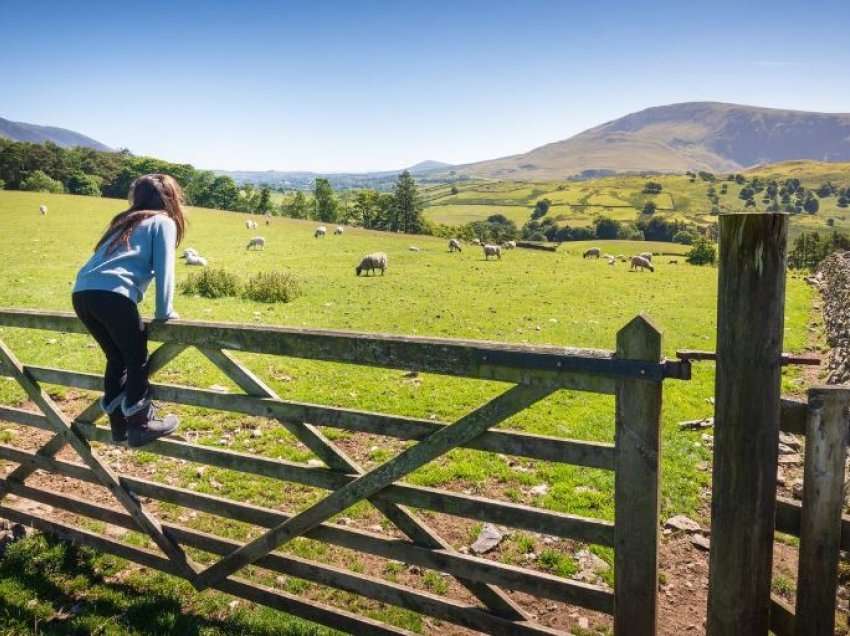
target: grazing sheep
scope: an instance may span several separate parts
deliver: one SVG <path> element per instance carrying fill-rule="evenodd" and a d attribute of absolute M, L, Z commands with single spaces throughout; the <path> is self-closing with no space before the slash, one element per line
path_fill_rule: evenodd
<path fill-rule="evenodd" d="M 594 247 L 588 249 L 584 252 L 582 257 L 585 259 L 588 258 L 594 258 L 599 259 L 601 255 L 601 251 L 598 247 Z"/>
<path fill-rule="evenodd" d="M 44 204 L 41 204 L 39 207 L 40 214 L 42 215 L 46 215 L 48 211 L 48 207 Z"/>
<path fill-rule="evenodd" d="M 512 241 L 507 241 L 502 244 L 502 247 L 506 249 L 512 249 L 516 248 L 516 241 L 510 240 Z"/>
<path fill-rule="evenodd" d="M 342 235 L 344 232 L 344 228 L 341 226 L 336 226 L 334 233 L 336 235 Z"/>
<path fill-rule="evenodd" d="M 483 249 L 485 260 L 489 260 L 489 256 L 494 256 L 501 260 L 502 249 L 500 245 L 484 244 Z"/>
<path fill-rule="evenodd" d="M 260 236 L 255 236 L 249 240 L 246 246 L 246 250 L 254 248 L 257 249 L 264 249 L 265 245 L 265 241 L 264 237 Z"/>
<path fill-rule="evenodd" d="M 462 252 L 462 248 L 461 244 L 459 240 L 454 238 L 449 240 L 448 247 L 450 252 Z"/>
<path fill-rule="evenodd" d="M 642 256 L 633 256 L 630 261 L 631 263 L 630 270 L 639 270 L 647 269 L 651 272 L 654 272 L 654 268 L 649 260 L 648 260 Z"/>
<path fill-rule="evenodd" d="M 245 225 L 247 230 L 248 229 L 255 229 L 257 228 L 257 224 L 255 221 L 251 220 L 246 220 Z"/>
<path fill-rule="evenodd" d="M 470 242 L 475 245 L 480 245 L 482 244 L 480 239 L 479 238 L 475 238 Z"/>
<path fill-rule="evenodd" d="M 419 252 L 421 251 L 419 247 L 415 246 L 409 246 L 409 251 L 414 252 Z"/>
<path fill-rule="evenodd" d="M 622 262 L 626 262 L 628 260 L 626 256 L 621 254 L 622 255 L 617 255 L 617 259 Z"/>
<path fill-rule="evenodd" d="M 651 252 L 644 252 L 639 254 L 639 256 L 645 259 L 650 262 L 652 261 L 652 256 L 653 256 Z"/>
<path fill-rule="evenodd" d="M 379 269 L 383 277 L 383 275 L 388 266 L 388 258 L 386 254 L 382 252 L 377 252 L 364 256 L 359 265 L 355 268 L 357 276 L 360 276 L 362 272 L 366 272 L 368 275 Z"/>
<path fill-rule="evenodd" d="M 676 259 L 670 259 L 668 262 L 668 264 L 678 264 L 678 260 Z"/>
<path fill-rule="evenodd" d="M 614 266 L 616 262 L 616 258 L 615 258 L 612 256 L 608 256 L 607 258 L 609 266 Z"/>
<path fill-rule="evenodd" d="M 326 235 L 327 231 L 327 227 L 323 225 L 316 228 L 314 234 L 314 238 L 324 237 Z"/>
<path fill-rule="evenodd" d="M 190 255 L 197 256 L 195 257 L 199 256 L 199 254 L 196 249 L 189 247 L 191 248 L 186 248 L 183 253 L 182 258 L 186 258 Z"/>

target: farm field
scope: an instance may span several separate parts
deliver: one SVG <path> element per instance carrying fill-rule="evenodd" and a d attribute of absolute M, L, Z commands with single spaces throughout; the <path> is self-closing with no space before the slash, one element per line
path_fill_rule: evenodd
<path fill-rule="evenodd" d="M 425 215 L 432 221 L 449 225 L 458 225 L 485 219 L 492 214 L 503 213 L 520 226 L 529 219 L 536 201 L 548 198 L 552 204 L 549 215 L 570 226 L 589 226 L 597 216 L 606 216 L 623 221 L 634 221 L 647 201 L 653 201 L 657 207 L 656 215 L 669 220 L 676 218 L 703 225 L 716 221 L 710 214 L 712 205 L 706 195 L 711 184 L 699 178 L 671 174 L 647 176 L 619 175 L 581 181 L 525 182 L 472 181 L 454 184 L 458 192 L 453 195 L 450 187 L 444 185 L 423 187 L 423 198 L 426 203 Z M 840 187 L 850 186 L 850 165 L 844 164 L 797 161 L 756 168 L 742 173 L 749 178 L 754 176 L 780 181 L 796 177 L 809 190 L 829 181 Z M 820 207 L 816 215 L 800 214 L 792 219 L 792 235 L 802 230 L 831 229 L 826 220 L 831 219 L 835 228 L 850 231 L 850 208 L 838 208 L 836 196 L 819 199 Z M 719 197 L 720 212 L 744 211 L 744 202 L 738 196 L 742 186 L 725 180 L 726 175 L 716 175 L 718 180 L 714 185 Z M 662 185 L 662 192 L 655 195 L 644 194 L 642 190 L 649 179 Z M 727 186 L 726 194 L 719 193 L 722 184 Z M 758 210 L 765 206 L 757 196 Z M 477 207 L 472 208 L 462 203 L 475 203 Z"/>
<path fill-rule="evenodd" d="M 301 281 L 305 294 L 291 303 L 270 305 L 233 298 L 213 300 L 177 294 L 175 306 L 183 319 L 337 329 L 613 349 L 617 330 L 639 313 L 646 313 L 664 334 L 663 349 L 669 358 L 679 349 L 714 349 L 716 270 L 658 258 L 655 274 L 629 272 L 626 264 L 581 259 L 581 252 L 592 244 L 611 254 L 643 252 L 681 253 L 688 248 L 675 244 L 619 241 L 563 244 L 555 254 L 521 249 L 506 251 L 500 261 L 485 261 L 480 250 L 467 245 L 461 254 L 448 254 L 445 240 L 347 228 L 343 236 L 313 239 L 314 222 L 277 218 L 256 230 L 244 229 L 246 215 L 191 208 L 185 247 L 194 247 L 215 266 L 247 277 L 256 272 L 286 269 Z M 73 277 L 112 215 L 122 209 L 123 200 L 0 191 L 0 306 L 69 311 Z M 502 391 L 501 384 L 258 355 L 237 355 L 284 399 L 451 421 Z M 415 472 L 408 481 L 421 486 L 438 486 L 590 517 L 613 519 L 613 475 L 606 471 L 530 461 L 510 463 L 497 454 L 458 449 Z M 711 363 L 700 363 L 691 382 L 669 381 L 664 387 L 662 517 L 680 513 L 697 515 L 705 503 L 701 496 L 710 483 L 710 451 L 697 431 L 679 431 L 678 422 L 710 415 L 714 377 Z M 127 471 L 178 486 L 268 507 L 298 510 L 318 499 L 320 491 L 214 468 L 204 470 L 141 451 L 109 456 Z M 306 464 L 314 456 L 275 422 L 186 407 L 174 407 L 181 418 L 180 434 L 194 442 Z M 614 441 L 613 398 L 563 390 L 505 423 L 512 429 L 583 440 Z M 88 338 L 79 335 L 0 328 L 0 338 L 27 363 L 100 373 L 103 360 Z M 463 596 L 455 582 L 429 572 L 417 573 L 374 559 L 361 559 L 344 550 L 300 540 L 285 546 L 284 551 L 450 596 Z M 416 632 L 438 629 L 411 612 L 373 603 L 299 579 L 267 580 L 258 571 L 257 580 L 328 603 L 356 605 L 358 611 Z M 576 571 L 575 552 L 583 547 L 565 539 L 543 547 L 542 538 L 516 531 L 488 557 L 518 564 L 529 548 L 551 556 L 528 566 L 568 575 Z M 813 292 L 798 275 L 788 276 L 785 351 L 800 352 L 809 347 Z M 239 390 L 197 352 L 187 351 L 155 376 L 161 382 L 233 391 Z M 323 432 L 366 468 L 381 464 L 404 447 L 403 443 L 327 428 Z M 244 540 L 255 535 L 256 529 L 201 514 L 189 519 L 177 507 L 161 505 L 158 514 L 194 528 Z M 422 513 L 457 548 L 469 546 L 480 525 L 431 513 Z M 389 254 L 387 275 L 356 278 L 353 269 L 363 254 L 380 250 Z M 198 596 L 171 582 L 164 588 L 210 613 L 230 599 L 210 592 Z M 381 523 L 381 517 L 368 505 L 358 504 L 344 513 L 347 523 L 364 529 Z M 0 437 L 10 444 L 32 444 L 30 431 L 0 423 Z M 0 377 L 0 405 L 24 404 L 23 392 Z M 84 392 L 53 387 L 50 392 L 72 411 L 83 403 Z M 245 251 L 246 241 L 256 233 L 267 238 L 265 251 Z M 133 572 L 132 579 L 144 589 L 153 589 L 159 577 Z M 276 627 L 286 633 L 312 633 L 300 620 Z M 800 379 L 790 369 L 784 379 L 787 391 L 800 390 Z M 196 270 L 177 262 L 178 284 Z M 221 627 L 237 631 L 255 618 L 242 616 L 243 623 Z M 609 550 L 592 548 L 604 561 L 612 561 Z M 445 208 L 478 208 L 487 206 L 446 203 Z M 152 314 L 152 291 L 141 307 Z M 50 207 L 47 216 L 37 214 L 41 202 Z M 121 572 L 122 564 L 110 560 L 110 571 Z M 501 197 L 515 190 L 495 190 L 490 194 Z M 534 494 L 532 487 L 546 485 L 544 494 Z M 127 541 L 144 541 L 132 532 Z M 592 186 L 582 196 L 594 196 Z"/>

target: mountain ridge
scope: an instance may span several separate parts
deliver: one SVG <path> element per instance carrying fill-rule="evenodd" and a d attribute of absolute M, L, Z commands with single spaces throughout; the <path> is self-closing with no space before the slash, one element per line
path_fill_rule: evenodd
<path fill-rule="evenodd" d="M 79 146 L 90 148 L 101 151 L 114 151 L 110 147 L 92 138 L 72 130 L 53 126 L 45 126 L 10 120 L 0 117 L 0 137 L 20 142 L 40 143 L 51 142 L 63 148 L 69 148 Z"/>
<path fill-rule="evenodd" d="M 543 145 L 524 153 L 451 167 L 455 175 L 510 179 L 575 178 L 586 172 L 620 173 L 635 172 L 684 172 L 688 170 L 704 170 L 712 172 L 736 171 L 762 164 L 793 160 L 850 161 L 850 114 L 816 112 L 701 101 L 650 107 L 601 124 L 566 139 Z"/>

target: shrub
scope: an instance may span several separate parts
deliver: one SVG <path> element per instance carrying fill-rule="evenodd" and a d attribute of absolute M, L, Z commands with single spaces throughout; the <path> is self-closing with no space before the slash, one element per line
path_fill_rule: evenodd
<path fill-rule="evenodd" d="M 697 237 L 693 233 L 685 230 L 681 230 L 675 234 L 672 238 L 672 242 L 687 245 L 692 245 Z"/>
<path fill-rule="evenodd" d="M 302 295 L 302 289 L 298 280 L 289 272 L 260 272 L 251 277 L 246 284 L 243 291 L 243 297 L 254 301 L 271 303 L 278 302 L 287 303 Z"/>
<path fill-rule="evenodd" d="M 28 191 L 35 191 L 55 193 L 61 193 L 65 190 L 62 183 L 50 177 L 44 172 L 40 170 L 35 170 L 25 179 L 21 183 L 21 189 Z"/>
<path fill-rule="evenodd" d="M 686 254 L 685 258 L 687 262 L 695 265 L 714 264 L 716 257 L 716 248 L 711 242 L 704 238 L 698 238 L 694 244 L 691 250 Z"/>
<path fill-rule="evenodd" d="M 198 295 L 208 298 L 218 298 L 238 295 L 241 287 L 239 277 L 223 269 L 205 268 L 199 272 L 191 275 L 180 285 L 181 292 L 188 295 Z"/>

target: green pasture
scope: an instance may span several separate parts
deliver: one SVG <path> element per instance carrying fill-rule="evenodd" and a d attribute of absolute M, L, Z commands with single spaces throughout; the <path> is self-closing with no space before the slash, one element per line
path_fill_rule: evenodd
<path fill-rule="evenodd" d="M 175 305 L 182 319 L 337 329 L 613 349 L 617 331 L 639 313 L 647 314 L 663 333 L 664 354 L 673 357 L 677 349 L 714 349 L 716 270 L 658 257 L 656 273 L 631 273 L 625 264 L 581 259 L 581 251 L 594 244 L 607 253 L 628 255 L 644 251 L 681 253 L 683 246 L 621 241 L 564 244 L 556 253 L 518 249 L 504 252 L 502 260 L 485 261 L 480 249 L 467 244 L 461 254 L 449 254 L 445 240 L 347 228 L 344 235 L 313 239 L 315 223 L 278 218 L 252 232 L 244 228 L 245 215 L 190 208 L 188 232 L 183 247 L 195 247 L 215 268 L 225 268 L 245 278 L 259 271 L 288 270 L 301 280 L 305 294 L 290 304 L 269 305 L 233 298 L 212 300 L 178 294 Z M 111 216 L 122 209 L 122 201 L 71 196 L 1 191 L 0 196 L 0 306 L 68 311 L 74 276 Z M 452 421 L 506 389 L 502 384 L 276 357 L 238 354 L 241 359 L 285 399 Z M 613 475 L 606 471 L 528 461 L 510 462 L 496 454 L 459 449 L 421 468 L 408 478 L 413 483 L 490 496 L 584 516 L 613 519 Z M 670 381 L 665 385 L 663 415 L 662 515 L 703 510 L 701 494 L 710 484 L 710 452 L 699 432 L 681 432 L 677 422 L 711 415 L 714 374 L 712 363 L 696 364 L 691 382 Z M 130 466 L 143 467 L 155 479 L 259 505 L 297 511 L 323 495 L 321 491 L 212 468 L 200 474 L 196 467 L 137 451 Z M 186 407 L 169 407 L 181 416 L 181 434 L 199 443 L 299 462 L 311 460 L 311 453 L 274 422 Z M 525 431 L 585 440 L 613 441 L 614 427 L 613 398 L 563 390 L 511 419 L 504 426 Z M 86 336 L 0 328 L 0 338 L 27 363 L 100 373 L 104 360 Z M 789 276 L 785 351 L 802 351 L 809 345 L 812 292 L 801 278 Z M 160 381 L 199 387 L 238 390 L 196 352 L 186 352 L 156 376 Z M 326 434 L 368 468 L 380 464 L 404 447 L 402 443 L 325 428 Z M 202 515 L 185 519 L 178 508 L 162 506 L 159 513 L 186 525 L 243 539 L 256 535 L 256 529 Z M 293 542 L 285 550 L 352 568 L 359 562 L 357 555 L 311 542 Z M 291 578 L 281 585 L 323 601 L 356 605 L 355 597 Z M 386 251 L 390 264 L 385 276 L 355 277 L 354 267 L 365 253 Z M 422 630 L 421 621 L 408 612 L 365 604 L 371 614 L 409 629 Z M 524 209 L 445 204 L 442 219 L 487 209 L 486 215 Z M 357 525 L 381 524 L 381 517 L 365 503 L 343 513 Z M 23 394 L 13 383 L 0 378 L 0 404 L 24 404 Z M 459 520 L 449 539 L 458 548 L 468 543 L 476 525 Z M 247 239 L 256 233 L 267 238 L 265 251 L 245 251 Z M 514 563 L 520 556 L 510 542 L 495 557 Z M 52 387 L 55 397 L 78 401 L 81 392 Z M 25 433 L 9 425 L 4 436 L 11 445 Z M 367 573 L 391 579 L 395 574 L 360 563 Z M 194 271 L 180 261 L 177 266 L 178 283 Z M 547 494 L 532 495 L 532 486 L 548 484 Z M 786 389 L 799 388 L 797 377 L 786 376 Z M 146 298 L 141 309 L 152 313 L 152 298 Z M 557 544 L 568 558 L 573 545 Z M 46 217 L 37 212 L 42 202 L 50 208 Z M 517 533 L 513 540 L 540 541 Z M 599 549 L 599 554 L 610 561 L 610 551 Z"/>

